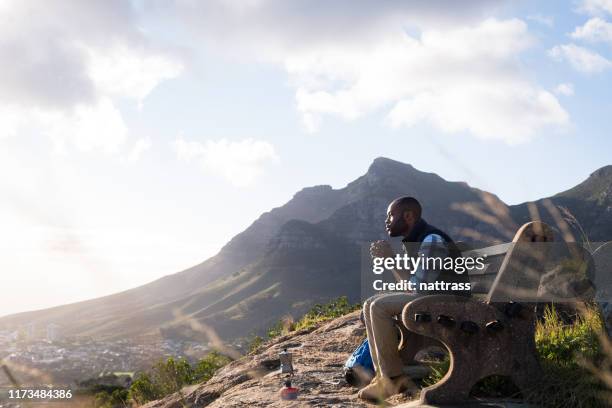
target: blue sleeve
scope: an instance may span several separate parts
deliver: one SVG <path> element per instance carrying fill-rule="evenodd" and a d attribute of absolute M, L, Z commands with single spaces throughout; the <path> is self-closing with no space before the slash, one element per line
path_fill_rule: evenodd
<path fill-rule="evenodd" d="M 423 240 L 417 254 L 418 257 L 423 257 L 423 261 L 428 258 L 444 258 L 450 255 L 447 245 L 442 237 L 437 234 L 429 234 Z M 440 271 L 433 269 L 427 269 L 426 265 L 421 264 L 412 276 L 409 282 L 412 282 L 418 286 L 420 282 L 425 282 L 429 283 L 438 280 Z"/>

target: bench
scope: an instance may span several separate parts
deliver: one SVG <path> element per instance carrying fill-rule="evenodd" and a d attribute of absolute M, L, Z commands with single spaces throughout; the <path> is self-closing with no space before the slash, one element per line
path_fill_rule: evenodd
<path fill-rule="evenodd" d="M 540 280 L 544 273 L 551 245 L 539 244 L 553 242 L 552 228 L 541 222 L 530 222 L 520 228 L 511 243 L 497 245 L 480 249 L 462 249 L 463 257 L 485 256 L 487 265 L 484 270 L 471 272 L 472 294 L 470 298 L 445 294 L 427 295 L 410 302 L 405 306 L 401 318 L 403 324 L 400 354 L 406 365 L 414 364 L 416 353 L 426 347 L 434 345 L 445 347 L 449 352 L 450 366 L 448 372 L 440 382 L 421 391 L 421 403 L 439 404 L 467 402 L 472 387 L 479 381 L 489 376 L 497 375 L 509 377 L 524 394 L 542 374 L 536 352 L 535 339 L 536 309 Z M 519 297 L 521 302 L 511 301 Z M 514 292 L 521 287 L 521 293 Z"/>

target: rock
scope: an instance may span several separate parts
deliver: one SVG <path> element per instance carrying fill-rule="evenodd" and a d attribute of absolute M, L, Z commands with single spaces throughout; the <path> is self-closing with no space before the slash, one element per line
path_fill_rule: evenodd
<path fill-rule="evenodd" d="M 343 366 L 350 353 L 354 351 L 365 337 L 365 329 L 359 319 L 359 312 L 355 312 L 331 321 L 314 330 L 306 330 L 281 337 L 266 345 L 258 351 L 233 362 L 223 368 L 206 383 L 185 388 L 181 392 L 169 396 L 163 399 L 146 404 L 145 408 L 164 408 L 205 407 L 216 408 L 239 407 L 299 407 L 303 406 L 324 407 L 376 407 L 357 398 L 357 390 L 346 383 L 343 377 Z M 280 375 L 278 355 L 286 347 L 293 355 L 293 361 L 296 372 L 291 384 L 299 389 L 298 399 L 294 401 L 282 401 L 279 396 L 279 391 L 286 377 Z M 388 399 L 387 403 L 392 406 L 434 408 L 436 407 L 419 405 L 418 401 L 412 401 L 412 405 L 405 405 L 418 396 L 400 393 Z M 516 403 L 500 403 L 496 402 L 470 406 L 478 407 L 505 407 L 519 408 L 528 406 Z"/>
<path fill-rule="evenodd" d="M 231 363 L 222 369 L 208 382 L 188 390 L 183 390 L 182 395 L 174 394 L 164 399 L 146 404 L 147 408 L 178 408 L 183 406 L 220 408 L 241 406 L 258 407 L 294 407 L 306 405 L 324 407 L 373 407 L 357 398 L 357 390 L 346 383 L 343 377 L 343 364 L 365 337 L 365 330 L 359 319 L 359 312 L 354 312 L 325 324 L 315 330 L 302 332 L 279 338 L 258 353 L 249 355 Z M 293 355 L 293 361 L 296 372 L 291 384 L 299 389 L 298 401 L 282 401 L 279 396 L 279 391 L 283 384 L 285 377 L 280 375 L 278 367 L 278 354 L 286 347 Z M 410 396 L 395 396 L 394 402 L 407 402 Z"/>

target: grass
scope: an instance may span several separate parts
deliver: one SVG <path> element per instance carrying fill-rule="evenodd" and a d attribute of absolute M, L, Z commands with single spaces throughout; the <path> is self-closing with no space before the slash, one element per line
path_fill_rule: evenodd
<path fill-rule="evenodd" d="M 297 321 L 287 318 L 282 319 L 267 330 L 267 336 L 265 337 L 255 335 L 249 340 L 247 349 L 249 353 L 255 352 L 266 342 L 277 337 L 301 330 L 307 330 L 316 327 L 322 323 L 340 317 L 361 308 L 361 304 L 351 304 L 346 296 L 342 296 L 331 300 L 331 301 L 325 304 L 316 304 L 305 314 Z"/>
<path fill-rule="evenodd" d="M 587 367 L 603 367 L 607 358 L 603 352 L 602 346 L 604 327 L 602 318 L 597 308 L 593 306 L 588 306 L 578 315 L 573 323 L 565 324 L 554 307 L 547 307 L 542 320 L 537 323 L 536 330 L 536 344 L 542 367 L 545 373 L 543 381 L 527 396 L 529 400 L 546 407 L 594 407 L 608 407 L 612 401 L 609 392 L 599 376 Z"/>
<path fill-rule="evenodd" d="M 343 296 L 335 299 L 326 304 L 315 304 L 312 309 L 305 314 L 294 326 L 294 330 L 301 330 L 313 328 L 321 323 L 347 314 L 361 308 L 361 304 L 350 304 L 347 297 Z"/>
<path fill-rule="evenodd" d="M 609 358 L 603 351 L 603 343 L 608 339 L 603 337 L 603 321 L 596 306 L 587 306 L 577 315 L 572 323 L 565 323 L 553 306 L 547 306 L 542 319 L 537 322 L 535 335 L 536 345 L 544 375 L 542 380 L 523 396 L 529 402 L 544 408 L 602 408 L 611 406 L 612 396 L 604 383 L 605 379 L 612 375 Z M 502 377 L 489 377 L 476 385 L 472 391 L 475 396 L 500 397 L 518 396 L 518 390 L 509 380 Z M 432 366 L 432 374 L 424 380 L 424 385 L 432 385 L 441 380 L 449 369 L 449 359 Z"/>

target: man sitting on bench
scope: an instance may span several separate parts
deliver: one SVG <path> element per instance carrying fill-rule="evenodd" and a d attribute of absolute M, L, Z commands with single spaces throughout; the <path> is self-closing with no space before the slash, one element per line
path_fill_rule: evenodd
<path fill-rule="evenodd" d="M 405 305 L 420 296 L 432 294 L 436 292 L 418 290 L 420 282 L 429 283 L 437 281 L 452 282 L 468 282 L 467 274 L 460 275 L 450 271 L 427 269 L 420 266 L 408 280 L 416 285 L 417 291 L 410 292 L 385 293 L 373 296 L 364 302 L 363 311 L 370 350 L 376 372 L 376 376 L 371 383 L 360 391 L 358 397 L 369 400 L 384 400 L 390 396 L 403 391 L 413 384 L 410 378 L 402 373 L 402 362 L 398 350 L 399 342 L 394 317 L 400 315 Z M 451 238 L 444 232 L 428 224 L 421 216 L 421 204 L 413 197 L 402 197 L 395 200 L 389 205 L 385 224 L 387 232 L 391 237 L 405 237 L 402 241 L 408 257 L 422 256 L 432 258 L 460 257 L 460 255 Z M 370 251 L 372 258 L 381 258 L 396 257 L 388 241 L 377 241 L 371 245 Z M 399 271 L 392 271 L 397 279 L 408 278 L 401 275 Z M 456 294 L 447 290 L 447 294 Z"/>

